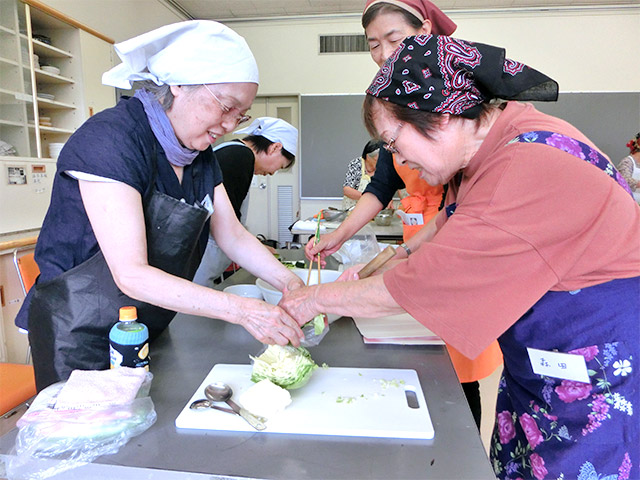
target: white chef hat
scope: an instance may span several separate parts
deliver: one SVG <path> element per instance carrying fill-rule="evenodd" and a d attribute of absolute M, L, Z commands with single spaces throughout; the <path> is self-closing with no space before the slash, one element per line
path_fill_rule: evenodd
<path fill-rule="evenodd" d="M 238 83 L 243 82 L 258 83 L 258 68 L 252 53 L 243 37 L 224 25 L 214 21 L 194 20 L 167 25 L 115 45 L 115 50 L 123 62 L 102 75 L 102 84 L 130 90 L 133 81 L 144 80 L 151 80 L 160 85 L 190 85 L 220 83 Z"/>
<path fill-rule="evenodd" d="M 282 119 L 270 117 L 258 117 L 249 126 L 233 132 L 236 134 L 259 135 L 264 137 L 273 142 L 278 142 L 282 144 L 284 149 L 293 155 L 297 157 L 298 134 L 298 130 L 290 124 Z"/>

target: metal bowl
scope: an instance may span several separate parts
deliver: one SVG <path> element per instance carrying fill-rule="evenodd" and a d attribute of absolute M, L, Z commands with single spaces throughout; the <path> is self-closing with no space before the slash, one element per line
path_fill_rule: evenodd
<path fill-rule="evenodd" d="M 336 219 L 345 213 L 345 212 L 341 210 L 325 209 L 323 211 L 322 209 L 323 218 L 328 221 L 331 221 Z"/>
<path fill-rule="evenodd" d="M 381 226 L 388 226 L 391 224 L 394 214 L 394 210 L 388 209 L 384 209 L 377 214 L 374 219 L 376 225 Z"/>

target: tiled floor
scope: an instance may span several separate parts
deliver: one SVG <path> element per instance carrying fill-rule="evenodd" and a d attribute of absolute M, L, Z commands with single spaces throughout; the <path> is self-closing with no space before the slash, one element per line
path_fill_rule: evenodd
<path fill-rule="evenodd" d="M 480 381 L 480 387 L 482 408 L 481 437 L 486 450 L 488 451 L 492 432 L 494 424 L 495 411 L 495 407 L 498 383 L 502 372 L 502 366 L 500 366 L 492 375 Z"/>

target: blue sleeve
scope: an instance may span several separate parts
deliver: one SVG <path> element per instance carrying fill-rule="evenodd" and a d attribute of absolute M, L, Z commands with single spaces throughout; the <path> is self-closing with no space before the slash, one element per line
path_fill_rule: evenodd
<path fill-rule="evenodd" d="M 376 171 L 369 184 L 366 188 L 364 193 L 372 193 L 383 205 L 387 205 L 392 199 L 397 190 L 405 188 L 405 184 L 395 169 L 393 162 L 393 156 L 383 148 L 381 147 L 376 167 Z"/>
<path fill-rule="evenodd" d="M 139 106 L 131 99 L 126 101 L 122 101 L 115 107 L 99 113 L 87 120 L 69 139 L 65 145 L 57 162 L 58 174 L 70 170 L 78 171 L 112 179 L 130 185 L 143 195 L 151 177 L 151 159 L 153 155 L 153 135 L 147 123 L 139 120 L 146 119 L 142 105 L 135 99 Z"/>

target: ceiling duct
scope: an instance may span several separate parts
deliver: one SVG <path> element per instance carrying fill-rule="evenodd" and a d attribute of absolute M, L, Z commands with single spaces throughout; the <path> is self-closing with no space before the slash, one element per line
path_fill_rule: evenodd
<path fill-rule="evenodd" d="M 340 53 L 356 53 L 369 52 L 368 45 L 364 34 L 343 34 L 341 35 L 320 35 L 319 50 L 319 54 Z"/>

